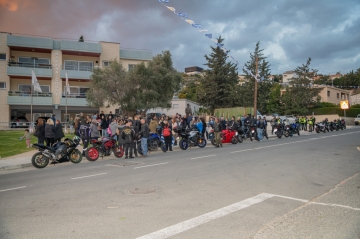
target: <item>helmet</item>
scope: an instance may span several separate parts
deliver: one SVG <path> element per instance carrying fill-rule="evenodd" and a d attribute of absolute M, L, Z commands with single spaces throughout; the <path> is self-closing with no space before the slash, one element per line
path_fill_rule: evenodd
<path fill-rule="evenodd" d="M 80 138 L 78 136 L 74 136 L 73 140 L 75 144 L 79 144 L 80 142 Z"/>

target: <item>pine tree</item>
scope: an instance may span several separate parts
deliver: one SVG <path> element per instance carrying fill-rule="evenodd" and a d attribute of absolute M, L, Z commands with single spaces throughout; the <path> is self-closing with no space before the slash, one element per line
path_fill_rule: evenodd
<path fill-rule="evenodd" d="M 210 112 L 213 113 L 215 108 L 233 107 L 236 103 L 234 99 L 235 91 L 239 81 L 237 71 L 236 65 L 232 63 L 227 61 L 229 51 L 225 51 L 219 47 L 211 47 L 212 52 L 208 55 L 205 55 L 205 59 L 207 60 L 206 66 L 208 66 L 208 69 L 204 71 L 205 75 L 201 81 L 197 96 L 199 103 L 204 106 L 210 109 Z M 220 37 L 217 40 L 220 45 L 225 40 Z"/>
<path fill-rule="evenodd" d="M 253 53 L 250 53 L 250 60 L 245 64 L 245 68 L 249 70 L 254 76 L 256 73 L 256 56 L 258 59 L 258 78 L 262 80 L 258 84 L 257 105 L 257 109 L 260 113 L 264 114 L 268 111 L 266 107 L 269 101 L 270 90 L 272 86 L 272 81 L 269 80 L 270 72 L 270 65 L 263 53 L 262 54 L 263 49 L 260 49 L 260 42 L 257 42 Z M 254 104 L 254 99 L 255 81 L 254 77 L 250 75 L 245 71 L 244 72 L 246 75 L 245 79 L 248 81 L 240 88 L 241 94 L 240 105 L 246 107 L 252 107 Z"/>

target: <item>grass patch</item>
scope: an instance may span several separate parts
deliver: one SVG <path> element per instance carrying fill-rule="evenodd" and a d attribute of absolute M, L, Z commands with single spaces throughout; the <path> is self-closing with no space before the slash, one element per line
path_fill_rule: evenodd
<path fill-rule="evenodd" d="M 27 148 L 26 141 L 24 138 L 21 142 L 20 140 L 20 136 L 21 138 L 24 134 L 25 132 L 25 128 L 24 130 L 18 130 L 0 131 L 0 154 L 1 158 L 3 158 L 8 157 L 27 152 L 33 150 L 33 148 Z M 34 136 L 32 136 L 31 141 L 32 145 L 33 144 L 37 143 L 37 138 Z M 69 134 L 65 134 L 65 137 L 72 138 L 75 136 Z"/>

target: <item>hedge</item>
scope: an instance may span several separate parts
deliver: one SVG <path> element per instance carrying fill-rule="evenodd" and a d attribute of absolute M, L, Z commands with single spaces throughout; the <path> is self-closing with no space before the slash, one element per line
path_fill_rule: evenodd
<path fill-rule="evenodd" d="M 338 107 L 325 107 L 327 108 L 323 108 L 309 109 L 309 110 L 308 114 L 311 115 L 314 111 L 314 115 L 324 115 L 333 114 L 337 114 L 340 116 L 344 116 L 344 110 Z M 357 117 L 358 114 L 360 114 L 360 108 L 351 108 L 347 110 L 346 111 L 346 116 L 349 117 Z"/>

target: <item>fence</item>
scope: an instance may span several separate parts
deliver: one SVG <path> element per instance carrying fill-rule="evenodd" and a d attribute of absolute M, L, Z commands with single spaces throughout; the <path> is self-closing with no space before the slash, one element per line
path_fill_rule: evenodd
<path fill-rule="evenodd" d="M 30 129 L 30 122 L 0 122 L 0 130 L 21 130 Z M 65 126 L 68 130 L 69 128 L 69 124 L 66 122 L 61 122 L 63 129 L 65 129 Z M 33 123 L 33 127 L 35 127 L 35 123 Z"/>

